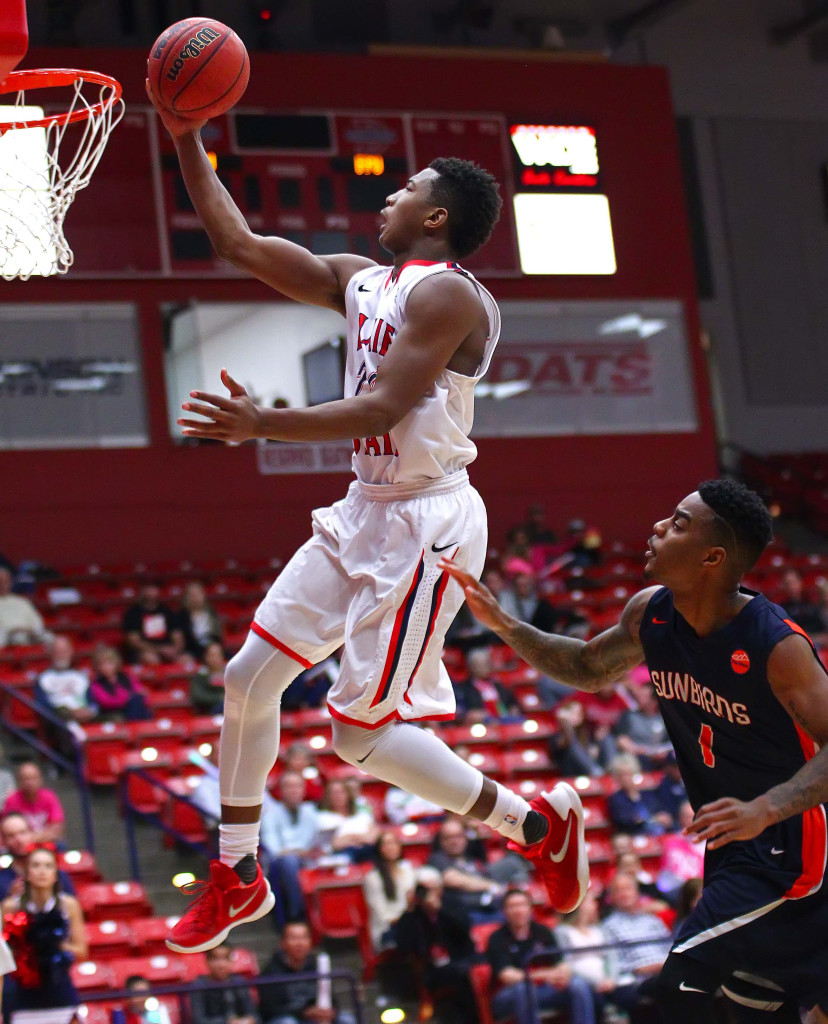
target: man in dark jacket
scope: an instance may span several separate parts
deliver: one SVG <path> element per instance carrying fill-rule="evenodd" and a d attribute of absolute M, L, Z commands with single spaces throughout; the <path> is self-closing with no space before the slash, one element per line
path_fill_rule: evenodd
<path fill-rule="evenodd" d="M 550 929 L 534 920 L 531 899 L 523 890 L 513 889 L 504 896 L 503 907 L 506 923 L 490 935 L 486 955 L 492 970 L 492 983 L 497 989 L 491 1003 L 495 1020 L 514 1019 L 516 1024 L 530 1024 L 538 1019 L 538 1011 L 566 1009 L 573 1024 L 594 1024 L 598 1018 L 596 998 L 588 982 L 572 973 L 571 969 L 563 962 L 555 935 Z M 545 954 L 535 966 L 527 965 L 527 960 L 537 954 Z M 527 972 L 533 984 L 526 984 Z"/>
<path fill-rule="evenodd" d="M 223 944 L 205 952 L 208 973 L 195 981 L 190 997 L 191 1017 L 193 1024 L 259 1024 L 251 991 L 246 987 L 229 987 L 224 989 L 199 987 L 206 984 L 236 980 L 240 976 L 233 973 L 232 950 L 228 945 Z"/>

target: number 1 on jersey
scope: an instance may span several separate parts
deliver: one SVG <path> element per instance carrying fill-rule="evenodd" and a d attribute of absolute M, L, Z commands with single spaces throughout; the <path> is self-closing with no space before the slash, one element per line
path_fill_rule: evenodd
<path fill-rule="evenodd" d="M 702 724 L 699 739 L 704 765 L 708 767 L 715 767 L 715 756 L 712 750 L 713 740 L 713 734 L 712 727 L 708 724 Z"/>

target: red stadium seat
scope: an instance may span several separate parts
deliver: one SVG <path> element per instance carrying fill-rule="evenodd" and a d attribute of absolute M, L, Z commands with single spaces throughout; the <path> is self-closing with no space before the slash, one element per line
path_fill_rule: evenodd
<path fill-rule="evenodd" d="M 107 960 L 131 955 L 134 945 L 134 937 L 129 923 L 125 920 L 94 921 L 86 922 L 86 934 L 91 958 L 96 961 Z"/>
<path fill-rule="evenodd" d="M 503 770 L 510 776 L 529 774 L 535 776 L 539 774 L 548 775 L 553 769 L 548 753 L 543 747 L 534 746 L 507 752 L 502 755 Z"/>
<path fill-rule="evenodd" d="M 187 964 L 187 957 L 168 952 L 164 954 L 156 954 L 148 956 L 134 956 L 116 959 L 109 962 L 117 988 L 124 988 L 127 978 L 133 975 L 139 975 L 147 980 L 150 985 L 170 985 L 190 980 L 189 968 Z"/>
<path fill-rule="evenodd" d="M 81 883 L 98 882 L 101 878 L 94 855 L 88 851 L 83 850 L 69 850 L 58 854 L 58 866 L 68 874 L 76 885 Z"/>
<path fill-rule="evenodd" d="M 145 956 L 157 953 L 166 953 L 165 940 L 173 927 L 180 918 L 173 916 L 169 917 L 138 917 L 130 920 L 135 950 Z"/>
<path fill-rule="evenodd" d="M 131 803 L 141 813 L 157 813 L 168 798 L 165 792 L 153 783 L 151 778 L 167 783 L 177 770 L 177 763 L 170 754 L 157 751 L 154 747 L 148 747 L 141 751 L 126 751 L 112 757 L 113 769 L 119 778 L 129 768 L 141 769 L 141 776 L 134 772 L 129 772 L 126 792 Z"/>
<path fill-rule="evenodd" d="M 365 965 L 369 971 L 374 956 L 368 925 L 368 912 L 363 889 L 363 881 L 366 871 L 361 867 L 350 866 L 336 869 L 305 869 L 300 872 L 300 884 L 305 898 L 309 923 L 317 943 L 323 937 L 356 939 Z"/>
<path fill-rule="evenodd" d="M 92 723 L 84 727 L 86 739 L 84 746 L 84 775 L 87 782 L 96 785 L 113 785 L 118 781 L 117 768 L 113 763 L 113 756 L 121 753 L 127 749 L 131 741 L 131 733 L 126 726 L 113 723 Z"/>
<path fill-rule="evenodd" d="M 491 1008 L 491 967 L 487 962 L 472 965 L 470 972 L 470 980 L 475 999 L 480 1024 L 495 1024 Z"/>
<path fill-rule="evenodd" d="M 87 960 L 72 964 L 70 970 L 71 978 L 80 995 L 103 992 L 114 988 L 114 976 L 108 963 L 100 961 Z"/>
<path fill-rule="evenodd" d="M 131 881 L 122 881 L 113 883 L 99 882 L 78 887 L 77 894 L 87 921 L 124 920 L 151 914 L 152 908 L 145 889 L 141 884 Z"/>

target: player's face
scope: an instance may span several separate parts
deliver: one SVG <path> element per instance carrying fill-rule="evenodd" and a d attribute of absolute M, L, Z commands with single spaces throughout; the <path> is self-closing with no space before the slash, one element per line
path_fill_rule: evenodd
<path fill-rule="evenodd" d="M 439 175 L 429 167 L 413 175 L 401 189 L 387 197 L 386 206 L 382 209 L 379 239 L 382 246 L 391 254 L 403 252 L 424 235 L 424 225 L 428 217 L 437 209 L 431 199 L 431 183 Z"/>
<path fill-rule="evenodd" d="M 714 546 L 711 541 L 711 526 L 714 520 L 714 515 L 696 491 L 682 500 L 670 516 L 654 524 L 653 533 L 648 542 L 644 572 L 645 579 L 656 581 L 672 588 L 690 585 L 697 579 L 705 564 L 706 557 Z"/>

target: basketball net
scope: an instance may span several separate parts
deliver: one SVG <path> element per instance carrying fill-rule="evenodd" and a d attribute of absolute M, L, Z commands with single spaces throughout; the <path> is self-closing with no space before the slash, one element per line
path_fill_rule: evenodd
<path fill-rule="evenodd" d="M 16 97 L 0 115 L 0 277 L 8 280 L 67 273 L 75 257 L 64 235 L 64 218 L 76 194 L 88 185 L 113 129 L 125 113 L 120 84 L 108 76 L 92 72 L 61 69 L 13 72 L 0 85 L 0 105 L 5 94 Z M 41 107 L 27 105 L 26 90 L 68 86 L 71 92 L 67 111 L 45 116 Z"/>

